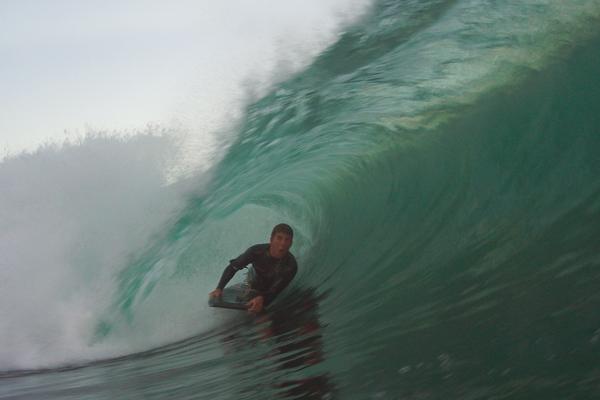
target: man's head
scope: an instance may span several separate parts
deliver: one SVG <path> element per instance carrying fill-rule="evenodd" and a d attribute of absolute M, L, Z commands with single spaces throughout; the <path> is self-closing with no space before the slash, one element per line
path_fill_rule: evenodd
<path fill-rule="evenodd" d="M 293 230 L 289 225 L 285 224 L 277 224 L 273 229 L 271 234 L 270 241 L 269 252 L 272 257 L 277 258 L 283 258 L 288 252 L 292 244 L 293 238 Z"/>

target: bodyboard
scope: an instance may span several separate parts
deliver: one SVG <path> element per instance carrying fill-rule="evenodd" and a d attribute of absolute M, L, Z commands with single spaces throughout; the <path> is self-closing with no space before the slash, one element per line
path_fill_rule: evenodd
<path fill-rule="evenodd" d="M 225 308 L 229 309 L 246 310 L 249 308 L 245 305 L 249 300 L 256 296 L 257 293 L 246 285 L 242 284 L 238 284 L 224 289 L 221 297 L 209 297 L 208 304 L 211 307 Z"/>

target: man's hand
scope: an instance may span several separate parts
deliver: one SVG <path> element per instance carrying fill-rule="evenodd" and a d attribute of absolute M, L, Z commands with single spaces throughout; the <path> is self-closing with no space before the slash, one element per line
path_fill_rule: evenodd
<path fill-rule="evenodd" d="M 209 297 L 212 298 L 221 297 L 222 295 L 222 289 L 217 288 L 209 293 Z"/>
<path fill-rule="evenodd" d="M 252 313 L 259 313 L 262 311 L 263 307 L 264 300 L 263 296 L 257 296 L 252 299 L 246 304 L 248 307 L 248 311 Z"/>

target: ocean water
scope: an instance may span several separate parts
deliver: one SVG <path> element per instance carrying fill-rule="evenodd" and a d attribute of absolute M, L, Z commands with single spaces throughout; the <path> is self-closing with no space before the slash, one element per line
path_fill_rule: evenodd
<path fill-rule="evenodd" d="M 165 168 L 177 154 L 177 143 L 160 133 L 129 138 L 89 137 L 80 143 L 4 160 L 0 165 L 0 249 L 1 287 L 0 398 L 5 399 L 306 399 L 594 399 L 600 396 L 600 85 L 600 0 L 408 1 L 380 1 L 311 64 L 247 107 L 233 139 L 218 162 L 203 174 L 164 183 Z M 252 244 L 266 241 L 272 225 L 285 220 L 297 231 L 292 250 L 300 263 L 297 277 L 265 315 L 259 317 L 206 307 L 206 295 L 215 285 L 227 261 Z"/>

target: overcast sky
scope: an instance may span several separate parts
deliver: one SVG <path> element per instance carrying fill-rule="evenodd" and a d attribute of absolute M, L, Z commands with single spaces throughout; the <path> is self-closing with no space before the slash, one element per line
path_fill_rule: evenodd
<path fill-rule="evenodd" d="M 149 123 L 168 125 L 177 122 L 197 130 L 216 129 L 242 94 L 242 83 L 251 78 L 266 86 L 282 64 L 287 72 L 302 67 L 327 46 L 333 43 L 343 27 L 367 9 L 369 0 L 295 0 L 145 1 L 0 0 L 0 160 L 5 154 L 35 149 L 41 142 L 56 142 L 85 133 L 87 129 L 117 131 L 142 129 Z"/>

